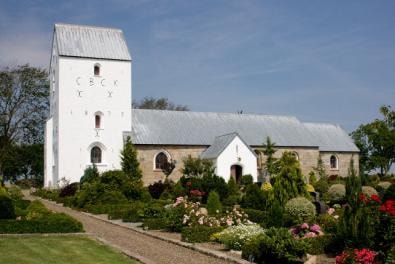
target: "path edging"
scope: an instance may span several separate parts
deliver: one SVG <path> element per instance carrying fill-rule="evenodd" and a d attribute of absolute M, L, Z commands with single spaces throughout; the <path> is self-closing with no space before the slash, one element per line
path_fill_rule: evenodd
<path fill-rule="evenodd" d="M 122 222 L 116 222 L 113 220 L 104 219 L 96 215 L 87 212 L 77 211 L 84 214 L 90 217 L 101 221 L 107 223 L 137 232 L 151 237 L 157 239 L 180 246 L 199 252 L 203 254 L 221 259 L 227 261 L 234 263 L 241 264 L 251 264 L 251 262 L 242 259 L 238 259 L 219 252 L 198 246 L 198 245 L 185 242 L 174 239 L 164 237 L 151 233 L 140 228 L 134 227 Z M 148 264 L 152 264 L 152 261 L 148 260 L 141 256 L 136 256 L 132 255 L 134 256 L 130 256 L 138 261 Z M 75 210 L 71 208 L 63 205 L 64 204 L 59 203 L 39 197 L 34 196 L 41 200 L 44 200 L 48 202 L 72 210 Z M 119 250 L 123 251 L 124 250 L 116 246 Z M 103 239 L 103 243 L 109 243 Z M 125 254 L 129 256 L 129 254 L 125 253 Z"/>

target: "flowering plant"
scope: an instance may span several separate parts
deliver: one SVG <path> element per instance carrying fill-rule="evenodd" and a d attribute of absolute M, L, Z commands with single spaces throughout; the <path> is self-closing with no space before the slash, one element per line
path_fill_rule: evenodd
<path fill-rule="evenodd" d="M 361 248 L 363 249 L 355 249 L 352 251 L 343 251 L 341 255 L 336 256 L 336 264 L 344 264 L 349 263 L 354 264 L 375 264 L 380 263 L 376 258 L 377 254 L 375 251 L 365 248 Z"/>
<path fill-rule="evenodd" d="M 206 208 L 201 208 L 199 202 L 191 202 L 186 199 L 182 197 L 178 197 L 175 202 L 171 207 L 175 210 L 179 208 L 183 209 L 182 221 L 182 225 L 187 226 L 199 225 L 203 225 L 213 227 L 225 226 L 229 226 L 241 224 L 247 224 L 251 223 L 248 219 L 248 215 L 242 211 L 235 208 L 231 211 L 226 211 L 226 215 L 222 216 L 208 216 Z"/>
<path fill-rule="evenodd" d="M 308 223 L 304 223 L 299 225 L 298 225 L 290 229 L 291 234 L 295 237 L 293 238 L 308 238 L 320 236 L 324 234 L 321 229 L 321 228 L 318 224 L 314 224 L 310 225 Z"/>
<path fill-rule="evenodd" d="M 247 225 L 241 224 L 237 226 L 231 226 L 220 232 L 212 235 L 211 239 L 219 242 L 227 246 L 229 249 L 240 250 L 244 244 L 252 240 L 256 237 L 265 232 L 263 228 L 257 224 L 251 224 Z"/>
<path fill-rule="evenodd" d="M 381 206 L 379 208 L 380 211 L 387 214 L 391 216 L 395 216 L 395 200 L 388 200 L 381 204 Z"/>

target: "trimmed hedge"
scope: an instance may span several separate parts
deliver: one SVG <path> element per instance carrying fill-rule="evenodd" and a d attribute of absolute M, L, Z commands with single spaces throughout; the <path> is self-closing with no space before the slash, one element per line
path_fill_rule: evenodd
<path fill-rule="evenodd" d="M 334 241 L 334 237 L 331 235 L 322 235 L 324 236 L 319 236 L 311 238 L 307 238 L 303 239 L 309 244 L 310 244 L 310 247 L 307 252 L 307 253 L 313 255 L 317 255 L 326 253 L 330 253 L 332 244 L 333 246 Z"/>
<path fill-rule="evenodd" d="M 35 220 L 0 220 L 0 233 L 22 234 L 23 233 L 66 233 L 83 232 L 83 227 L 81 223 L 74 219 L 69 216 L 62 213 L 57 213 L 55 214 L 51 214 L 44 218 Z"/>
<path fill-rule="evenodd" d="M 225 229 L 223 228 L 225 227 L 218 227 L 198 226 L 194 226 L 190 227 L 184 227 L 181 232 L 181 240 L 186 242 L 193 243 L 197 243 L 206 242 L 210 241 L 210 237 L 214 234 L 220 232 Z"/>
<path fill-rule="evenodd" d="M 11 198 L 5 195 L 0 195 L 0 219 L 15 219 L 16 217 L 15 212 L 15 208 L 13 202 Z"/>
<path fill-rule="evenodd" d="M 263 226 L 265 226 L 267 221 L 267 212 L 259 210 L 251 209 L 243 209 L 244 212 L 248 215 L 248 219 L 253 222 L 256 223 L 260 224 Z"/>
<path fill-rule="evenodd" d="M 145 229 L 154 230 L 161 230 L 166 229 L 167 225 L 167 222 L 165 218 L 147 218 L 143 220 L 143 225 L 141 226 Z"/>

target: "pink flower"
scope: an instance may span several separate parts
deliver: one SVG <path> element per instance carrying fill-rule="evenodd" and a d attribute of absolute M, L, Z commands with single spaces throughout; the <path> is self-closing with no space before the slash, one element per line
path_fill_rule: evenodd
<path fill-rule="evenodd" d="M 333 208 L 329 208 L 327 211 L 328 214 L 331 215 L 334 213 L 335 213 L 335 209 Z"/>
<path fill-rule="evenodd" d="M 321 232 L 321 229 L 319 225 L 317 224 L 315 224 L 310 227 L 310 231 L 318 233 L 320 230 Z"/>
<path fill-rule="evenodd" d="M 306 223 L 304 223 L 300 226 L 302 230 L 303 229 L 308 229 L 309 227 L 310 226 Z"/>
<path fill-rule="evenodd" d="M 317 234 L 313 232 L 309 232 L 305 234 L 304 237 L 305 238 L 310 238 L 318 236 L 317 235 Z"/>

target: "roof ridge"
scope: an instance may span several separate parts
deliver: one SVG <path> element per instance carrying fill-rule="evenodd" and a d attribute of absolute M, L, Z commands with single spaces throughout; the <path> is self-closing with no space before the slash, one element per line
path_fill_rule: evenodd
<path fill-rule="evenodd" d="M 55 29 L 58 26 L 63 26 L 78 27 L 89 28 L 96 29 L 100 29 L 104 30 L 106 29 L 113 30 L 121 32 L 123 32 L 123 30 L 118 28 L 112 27 L 97 26 L 91 25 L 82 24 L 78 24 L 60 23 L 55 23 Z"/>

